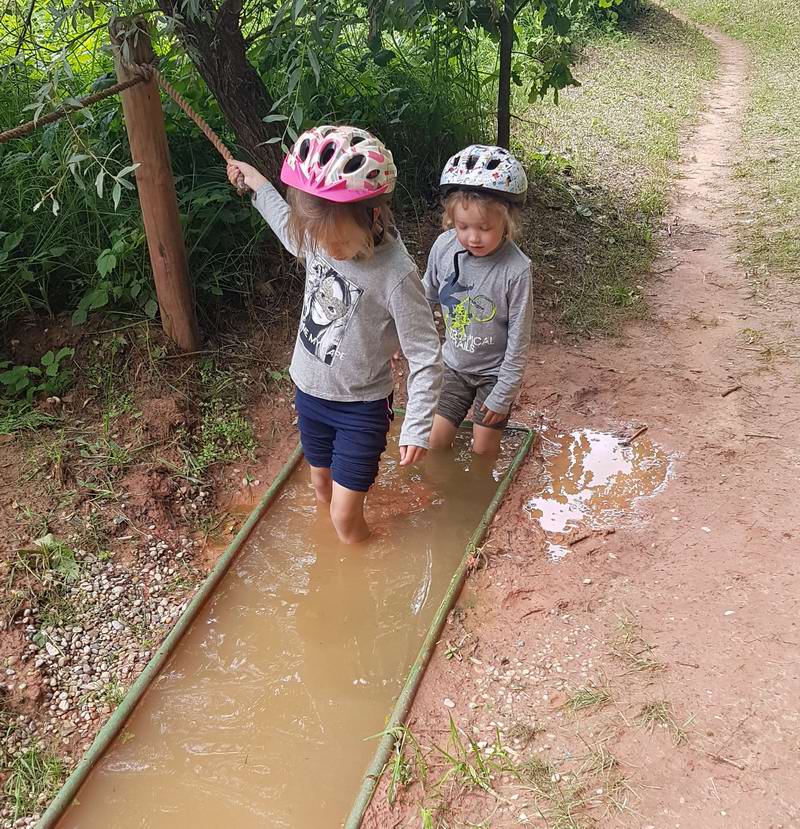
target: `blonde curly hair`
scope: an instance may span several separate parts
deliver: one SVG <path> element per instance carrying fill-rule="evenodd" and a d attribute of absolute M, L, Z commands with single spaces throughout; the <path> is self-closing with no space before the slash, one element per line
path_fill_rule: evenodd
<path fill-rule="evenodd" d="M 521 210 L 519 205 L 515 205 L 504 199 L 485 192 L 457 189 L 450 192 L 444 200 L 443 207 L 442 228 L 448 230 L 454 226 L 453 214 L 457 206 L 465 208 L 476 205 L 482 216 L 491 214 L 500 215 L 505 223 L 505 238 L 513 240 L 518 236 Z"/>

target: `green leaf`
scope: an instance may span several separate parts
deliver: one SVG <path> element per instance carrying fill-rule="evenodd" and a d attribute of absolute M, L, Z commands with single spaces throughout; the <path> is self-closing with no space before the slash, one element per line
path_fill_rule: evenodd
<path fill-rule="evenodd" d="M 23 230 L 20 229 L 5 236 L 3 243 L 2 249 L 5 253 L 9 253 L 17 247 L 23 238 Z"/>
<path fill-rule="evenodd" d="M 145 313 L 150 319 L 154 319 L 158 311 L 158 304 L 155 300 L 151 298 L 146 304 L 144 309 Z"/>
<path fill-rule="evenodd" d="M 112 192 L 112 197 L 115 210 L 119 207 L 121 196 L 121 192 L 122 188 L 119 181 L 115 181 Z"/>
<path fill-rule="evenodd" d="M 272 123 L 284 121 L 288 121 L 288 116 L 281 114 L 275 113 L 263 117 L 262 120 L 265 123 Z"/>
<path fill-rule="evenodd" d="M 94 311 L 97 308 L 104 308 L 108 303 L 108 289 L 102 285 L 89 293 L 89 308 Z"/>
<path fill-rule="evenodd" d="M 292 6 L 292 0 L 285 0 L 278 10 L 273 20 L 272 30 L 275 31 L 285 17 Z"/>
<path fill-rule="evenodd" d="M 300 67 L 295 67 L 289 77 L 287 88 L 289 95 L 293 92 L 297 85 L 300 79 L 301 73 Z"/>
<path fill-rule="evenodd" d="M 105 276 L 109 273 L 116 267 L 117 259 L 115 255 L 108 250 L 104 250 L 98 258 L 96 264 L 98 273 L 102 276 Z"/>
<path fill-rule="evenodd" d="M 395 56 L 395 52 L 386 48 L 380 50 L 373 55 L 373 60 L 375 64 L 382 67 L 387 65 Z"/>
<path fill-rule="evenodd" d="M 50 366 L 54 363 L 55 359 L 55 353 L 51 350 L 46 353 L 46 354 L 42 356 L 41 361 L 42 365 L 46 367 Z"/>
<path fill-rule="evenodd" d="M 317 85 L 319 85 L 320 79 L 320 66 L 317 58 L 314 52 L 310 48 L 307 52 L 308 59 L 315 77 Z"/>
<path fill-rule="evenodd" d="M 103 194 L 103 185 L 105 174 L 105 170 L 101 169 L 97 176 L 95 180 L 95 185 L 97 193 L 99 198 L 102 198 Z"/>

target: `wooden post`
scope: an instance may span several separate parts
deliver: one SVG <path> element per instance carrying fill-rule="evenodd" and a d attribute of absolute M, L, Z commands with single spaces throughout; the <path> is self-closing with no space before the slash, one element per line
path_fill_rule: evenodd
<path fill-rule="evenodd" d="M 132 87 L 121 94 L 125 121 L 133 162 L 138 164 L 135 175 L 164 333 L 184 351 L 199 351 L 200 337 L 188 273 L 187 258 L 181 229 L 174 183 L 161 103 L 157 84 L 154 79 Z M 109 24 L 117 76 L 120 81 L 130 80 L 136 73 L 131 65 L 152 63 L 154 56 L 146 22 L 141 18 L 113 18 Z"/>

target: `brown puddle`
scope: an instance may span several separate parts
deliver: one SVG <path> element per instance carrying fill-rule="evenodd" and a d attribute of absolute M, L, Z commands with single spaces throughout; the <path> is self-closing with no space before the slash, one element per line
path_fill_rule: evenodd
<path fill-rule="evenodd" d="M 637 439 L 632 446 L 623 446 L 619 437 L 591 430 L 579 430 L 569 433 L 544 432 L 541 436 L 547 482 L 540 493 L 530 498 L 526 504 L 526 509 L 548 535 L 549 554 L 554 558 L 561 558 L 570 550 L 553 539 L 553 535 L 568 532 L 578 527 L 597 529 L 615 527 L 634 514 L 637 499 L 657 494 L 667 481 L 670 468 L 670 459 L 658 446 L 643 438 Z"/>
<path fill-rule="evenodd" d="M 327 520 L 318 519 L 306 468 L 296 471 L 284 489 L 111 748 L 99 762 L 58 826 L 62 829 L 256 828 L 326 829 L 342 825 L 377 744 L 371 737 L 381 732 L 432 617 L 471 536 L 517 446 L 506 446 L 496 469 L 470 455 L 467 435 L 460 435 L 456 454 L 429 458 L 422 473 L 397 467 L 397 437 L 391 439 L 378 484 L 370 495 L 368 511 L 378 529 L 377 538 L 360 547 L 339 545 Z"/>

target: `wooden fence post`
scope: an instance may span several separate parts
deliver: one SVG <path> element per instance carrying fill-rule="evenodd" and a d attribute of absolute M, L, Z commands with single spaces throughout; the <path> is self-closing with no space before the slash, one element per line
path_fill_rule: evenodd
<path fill-rule="evenodd" d="M 133 162 L 138 164 L 135 175 L 164 333 L 184 351 L 199 351 L 200 339 L 179 215 L 161 102 L 155 79 L 138 84 L 121 93 L 125 121 Z M 136 73 L 131 65 L 152 63 L 154 55 L 146 22 L 141 18 L 113 18 L 109 24 L 117 76 L 120 81 L 130 80 Z"/>

